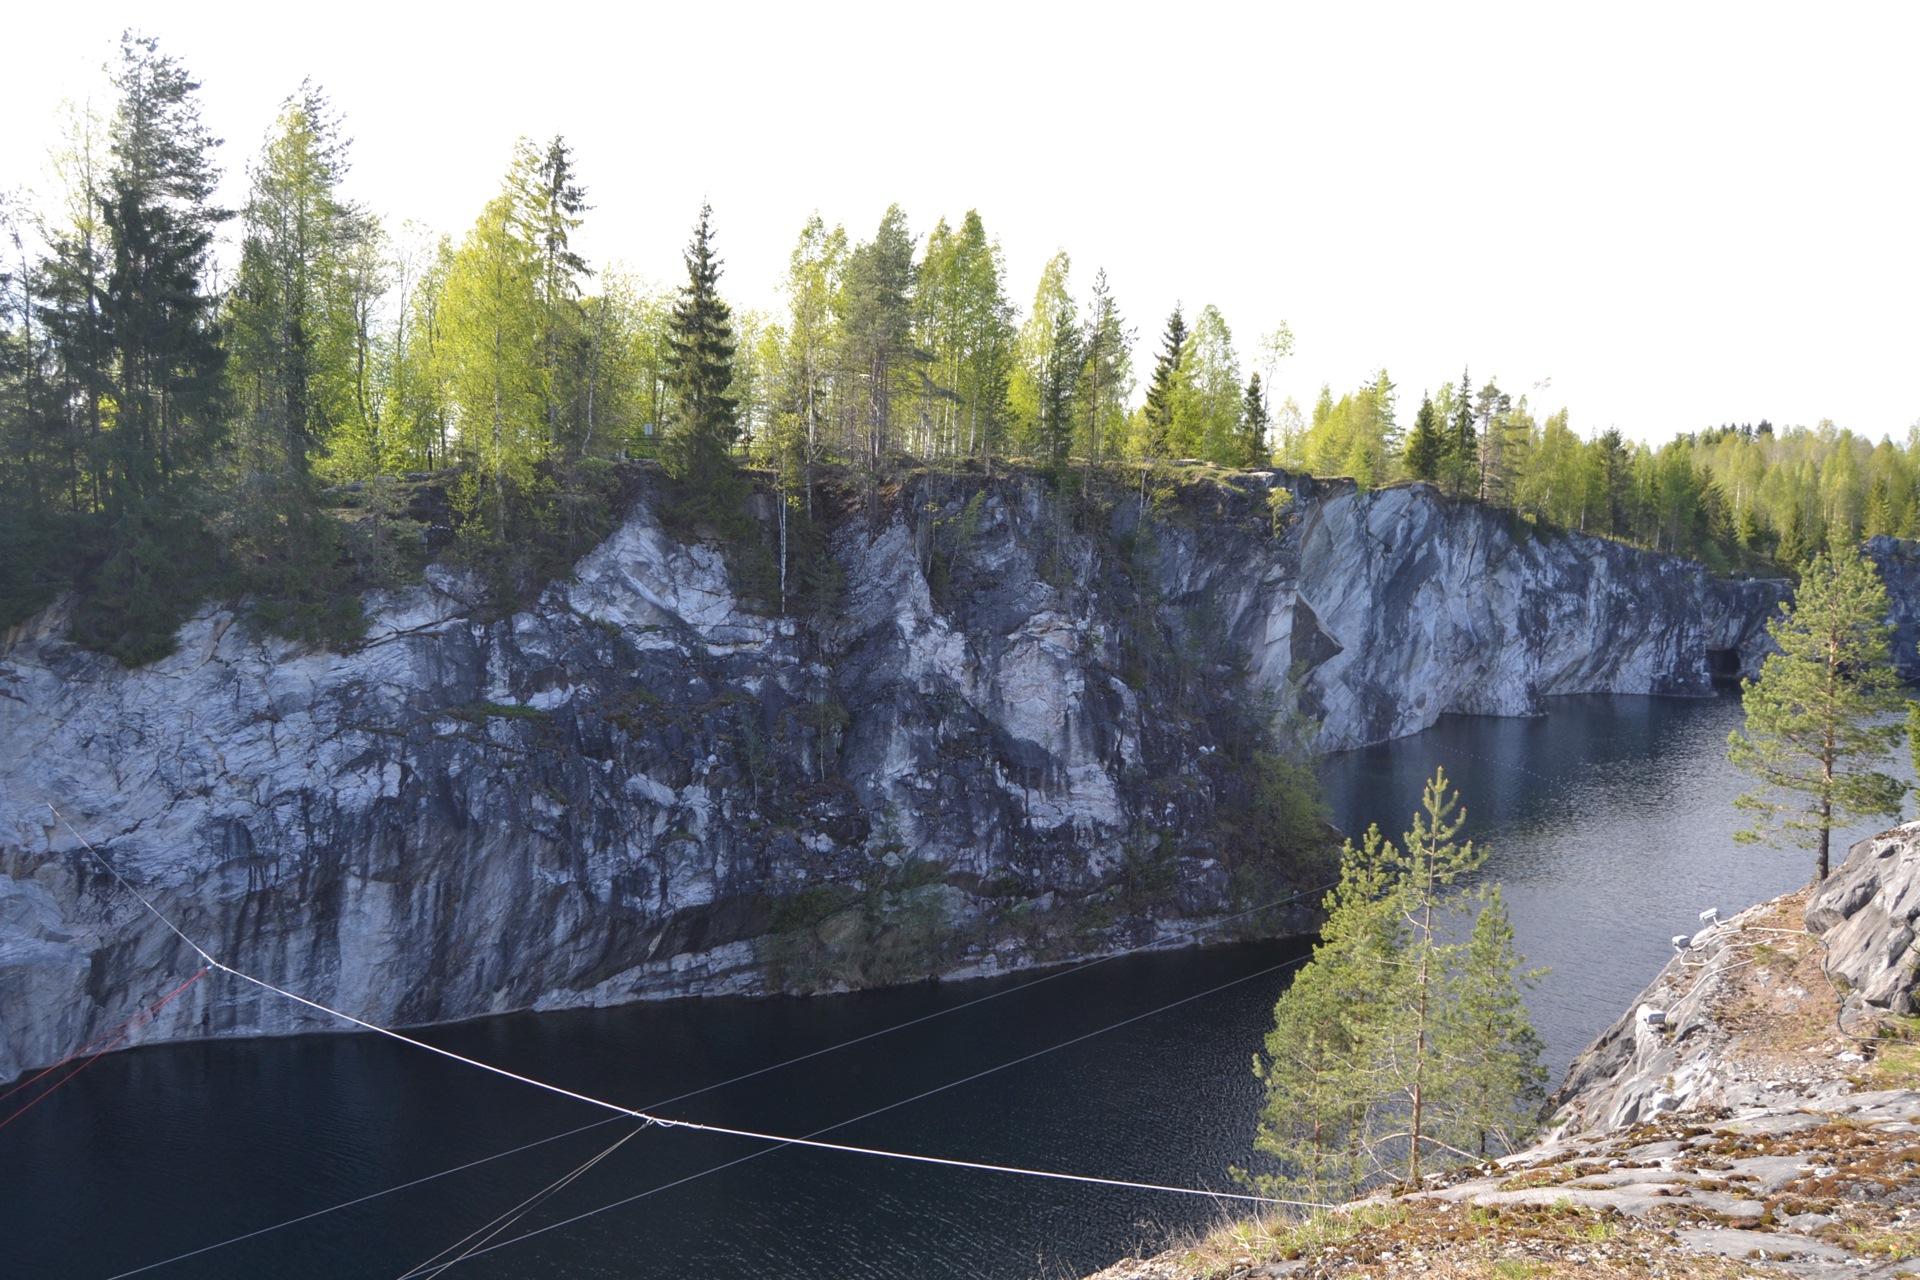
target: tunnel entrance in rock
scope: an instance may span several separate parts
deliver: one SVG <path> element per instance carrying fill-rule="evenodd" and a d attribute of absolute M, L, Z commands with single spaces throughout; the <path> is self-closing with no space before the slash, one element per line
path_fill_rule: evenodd
<path fill-rule="evenodd" d="M 1741 652 L 1736 648 L 1719 648 L 1709 647 L 1706 651 L 1706 659 L 1709 678 L 1716 687 L 1738 688 L 1742 672 Z"/>

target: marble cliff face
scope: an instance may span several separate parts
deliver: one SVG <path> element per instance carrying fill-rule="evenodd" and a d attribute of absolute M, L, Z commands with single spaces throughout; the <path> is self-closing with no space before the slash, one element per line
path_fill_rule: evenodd
<path fill-rule="evenodd" d="M 1576 535 L 1523 536 L 1504 514 L 1442 500 L 1424 485 L 1376 492 L 1257 472 L 1089 503 L 1057 497 L 1034 477 L 921 477 L 840 524 L 830 543 L 847 585 L 824 617 L 777 618 L 736 598 L 723 551 L 670 536 L 644 493 L 612 536 L 523 612 L 495 617 L 459 572 L 435 567 L 424 585 L 371 601 L 368 639 L 352 653 L 317 652 L 251 633 L 228 612 L 208 607 L 183 628 L 177 653 L 131 672 L 64 642 L 54 612 L 0 647 L 0 1078 L 64 1055 L 192 973 L 192 954 L 106 873 L 103 858 L 221 959 L 379 1023 L 404 1024 L 675 995 L 813 989 L 1005 968 L 1161 941 L 1246 905 L 1255 871 L 1264 892 L 1290 883 L 1287 852 L 1254 858 L 1234 832 L 1257 728 L 1284 707 L 1310 750 L 1344 749 L 1421 730 L 1446 711 L 1533 715 L 1555 693 L 1706 693 L 1714 676 L 1756 665 L 1781 585 L 1712 581 L 1698 565 Z M 137 1040 L 321 1030 L 325 1018 L 211 977 L 140 1029 Z M 1260 919 L 1266 931 L 1309 927 L 1304 905 Z"/>

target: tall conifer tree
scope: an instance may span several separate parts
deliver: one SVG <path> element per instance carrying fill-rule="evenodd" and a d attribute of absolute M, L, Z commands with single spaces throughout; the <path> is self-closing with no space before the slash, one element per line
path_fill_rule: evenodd
<path fill-rule="evenodd" d="M 1157 357 L 1146 397 L 1144 416 L 1149 434 L 1143 452 L 1150 457 L 1166 457 L 1172 434 L 1188 351 L 1188 332 L 1181 306 L 1177 302 L 1163 334 L 1162 348 Z"/>
<path fill-rule="evenodd" d="M 1434 407 L 1430 396 L 1423 395 L 1422 403 L 1417 413 L 1413 430 L 1408 438 L 1404 459 L 1408 474 L 1416 480 L 1433 481 L 1437 477 L 1442 455 L 1443 443 Z"/>
<path fill-rule="evenodd" d="M 1239 431 L 1239 467 L 1265 466 L 1271 454 L 1267 440 L 1269 417 L 1260 374 L 1256 372 L 1250 376 L 1242 402 Z"/>
<path fill-rule="evenodd" d="M 689 275 L 671 314 L 668 383 L 674 400 L 675 422 L 668 439 L 670 467 L 705 514 L 712 514 L 720 502 L 731 496 L 737 480 L 731 454 L 738 435 L 736 398 L 732 395 L 734 343 L 730 310 L 717 291 L 722 266 L 714 251 L 710 204 L 703 204 L 693 237 L 683 257 Z"/>

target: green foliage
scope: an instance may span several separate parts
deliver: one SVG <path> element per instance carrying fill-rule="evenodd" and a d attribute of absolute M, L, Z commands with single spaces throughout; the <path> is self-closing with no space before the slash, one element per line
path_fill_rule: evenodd
<path fill-rule="evenodd" d="M 1735 805 L 1756 817 L 1753 826 L 1735 835 L 1743 844 L 1786 836 L 1800 846 L 1816 849 L 1815 881 L 1828 874 L 1831 830 L 1857 817 L 1897 814 L 1906 786 L 1872 766 L 1892 754 L 1901 730 L 1890 718 L 1907 706 L 1888 658 L 1887 597 L 1874 567 L 1852 549 L 1815 556 L 1805 567 L 1795 599 L 1768 628 L 1778 651 L 1765 658 L 1759 678 L 1748 683 L 1743 694 L 1747 723 L 1728 738 L 1728 760 L 1757 778 L 1761 789 L 1741 795 Z"/>
<path fill-rule="evenodd" d="M 566 140 L 519 141 L 500 184 L 465 234 L 451 239 L 381 222 L 345 197 L 346 124 L 311 83 L 287 98 L 250 167 L 237 267 L 220 298 L 211 290 L 216 141 L 199 118 L 198 84 L 151 40 L 127 37 L 116 67 L 111 118 L 81 115 L 57 167 L 64 188 L 37 217 L 4 201 L 0 223 L 12 245 L 0 292 L 0 621 L 26 617 L 71 584 L 113 593 L 89 611 L 95 640 L 125 654 L 160 648 L 175 608 L 135 606 L 155 577 L 131 541 L 173 545 L 196 519 L 214 554 L 181 588 L 248 595 L 256 621 L 295 636 L 339 643 L 356 629 L 348 595 L 408 570 L 385 515 L 334 528 L 316 486 L 458 469 L 463 519 L 458 555 L 494 574 L 504 604 L 603 521 L 602 486 L 577 474 L 635 456 L 661 457 L 674 477 L 665 513 L 681 533 L 722 541 L 741 591 L 774 612 L 806 613 L 838 589 L 815 498 L 823 467 L 853 466 L 877 520 L 881 488 L 909 457 L 991 470 L 996 454 L 1028 452 L 1058 473 L 1084 458 L 1083 499 L 1101 463 L 1195 458 L 1225 468 L 1284 463 L 1374 487 L 1411 476 L 1520 513 L 1527 528 L 1554 524 L 1700 558 L 1716 570 L 1773 572 L 1864 536 L 1920 534 L 1920 432 L 1877 444 L 1837 428 L 1719 427 L 1653 448 L 1608 431 L 1583 439 L 1562 411 L 1539 421 L 1527 400 L 1463 377 L 1424 399 L 1403 443 L 1385 370 L 1339 396 L 1326 388 L 1307 423 L 1291 398 L 1268 404 L 1293 337 L 1284 324 L 1243 353 L 1217 307 L 1172 311 L 1138 405 L 1129 330 L 1103 270 L 1076 301 L 1064 249 L 1048 261 L 1024 321 L 1008 297 L 1003 253 L 977 210 L 935 223 L 919 255 L 903 209 L 891 206 L 866 244 L 812 216 L 792 254 L 780 314 L 735 313 L 722 297 L 710 210 L 703 209 L 678 295 L 590 267 L 577 250 L 587 191 Z M 773 475 L 774 520 L 751 519 L 742 459 Z"/>
<path fill-rule="evenodd" d="M 0 630 L 18 625 L 50 605 L 69 584 L 78 568 L 75 541 L 78 520 L 35 518 L 0 506 Z"/>
<path fill-rule="evenodd" d="M 1437 1152 L 1462 1156 L 1509 1150 L 1524 1140 L 1545 1091 L 1540 1042 L 1529 1023 L 1519 990 L 1538 975 L 1522 972 L 1498 890 L 1463 894 L 1453 885 L 1483 862 L 1485 852 L 1454 841 L 1464 817 L 1437 771 L 1402 845 L 1396 847 L 1375 828 L 1343 848 L 1340 882 L 1325 901 L 1329 916 L 1313 956 L 1276 1004 L 1275 1026 L 1254 1069 L 1267 1090 L 1255 1147 L 1275 1161 L 1276 1171 L 1248 1179 L 1264 1193 L 1338 1202 L 1383 1181 L 1418 1179 L 1424 1156 Z M 1478 906 L 1469 942 L 1450 941 L 1448 917 Z"/>
<path fill-rule="evenodd" d="M 1168 320 L 1147 392 L 1141 422 L 1142 429 L 1136 436 L 1134 447 L 1137 456 L 1156 458 L 1174 457 L 1174 426 L 1178 405 L 1187 387 L 1188 332 L 1180 304 L 1176 305 Z"/>
<path fill-rule="evenodd" d="M 672 312 L 668 384 L 674 398 L 676 416 L 668 437 L 667 458 L 670 472 L 682 486 L 679 498 L 684 512 L 696 520 L 714 522 L 730 520 L 746 489 L 730 456 L 738 434 L 737 401 L 732 392 L 735 346 L 728 307 L 717 294 L 720 265 L 712 246 L 711 207 L 703 204 L 692 242 L 684 255 L 688 279 Z"/>
<path fill-rule="evenodd" d="M 86 578 L 69 634 L 76 644 L 110 655 L 126 666 L 141 666 L 166 656 L 176 649 L 176 632 L 202 600 L 216 589 L 221 558 L 218 544 L 194 513 L 156 504 L 141 504 L 122 514 L 109 531 L 111 550 Z"/>
<path fill-rule="evenodd" d="M 528 603 L 544 584 L 559 576 L 610 532 L 623 500 L 623 480 L 611 466 L 597 459 L 584 459 L 570 466 L 541 465 L 523 480 L 496 475 L 490 484 L 476 467 L 458 474 L 450 496 L 458 521 L 451 558 L 478 573 L 488 583 L 494 608 L 504 615 Z"/>
<path fill-rule="evenodd" d="M 1335 400 L 1329 387 L 1323 386 L 1306 433 L 1291 443 L 1291 453 L 1282 461 L 1318 474 L 1351 476 L 1364 489 L 1393 480 L 1399 437 L 1395 414 L 1395 388 L 1384 369 L 1369 384 Z"/>
<path fill-rule="evenodd" d="M 1414 428 L 1408 438 L 1404 460 L 1406 471 L 1411 478 L 1431 482 L 1438 477 L 1443 445 L 1439 421 L 1431 397 L 1424 394 L 1421 405 L 1417 413 Z"/>
<path fill-rule="evenodd" d="M 1269 417 L 1260 376 L 1256 371 L 1249 379 L 1242 403 L 1237 431 L 1235 454 L 1226 464 L 1246 468 L 1265 466 L 1272 455 L 1267 440 Z"/>
<path fill-rule="evenodd" d="M 773 903 L 769 938 L 762 945 L 774 983 L 791 988 L 862 987 L 898 984 L 937 972 L 943 956 L 960 943 L 944 907 L 943 867 L 936 862 L 894 855 L 875 862 L 859 883 L 810 886 Z"/>
<path fill-rule="evenodd" d="M 310 644 L 343 648 L 362 638 L 366 624 L 358 593 L 365 583 L 347 544 L 362 533 L 348 528 L 317 506 L 309 489 L 293 478 L 261 477 L 247 487 L 247 499 L 235 511 L 240 527 L 228 534 L 236 569 L 234 590 L 244 599 L 253 624 L 273 633 Z"/>
<path fill-rule="evenodd" d="M 341 123 L 320 90 L 308 82 L 286 100 L 251 175 L 239 269 L 227 308 L 229 368 L 245 455 L 252 473 L 285 468 L 304 484 L 316 456 L 339 442 L 377 451 L 369 390 L 353 374 L 366 368 L 370 330 L 359 322 L 381 290 L 377 222 L 337 195 L 347 167 Z"/>

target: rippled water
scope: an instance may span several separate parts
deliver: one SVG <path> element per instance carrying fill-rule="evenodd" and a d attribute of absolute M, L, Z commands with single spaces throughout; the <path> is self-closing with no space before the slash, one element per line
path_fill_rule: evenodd
<path fill-rule="evenodd" d="M 1080 973 L 806 1000 L 724 1001 L 506 1018 L 424 1033 L 439 1045 L 636 1107 L 1001 991 L 1002 997 L 827 1056 L 664 1106 L 665 1113 L 746 1128 L 808 1133 L 1077 1038 L 1084 1041 L 833 1131 L 832 1140 L 1141 1181 L 1230 1188 L 1227 1166 L 1246 1157 L 1259 1097 L 1248 1068 L 1299 944 L 1268 944 L 1110 962 Z M 165 1047 L 108 1057 L 0 1133 L 0 1276 L 106 1277 L 600 1119 L 594 1110 L 370 1036 Z M 1810 854 L 1735 849 L 1730 799 L 1742 783 L 1720 758 L 1739 708 L 1731 700 L 1562 699 L 1544 720 L 1452 719 L 1422 736 L 1328 760 L 1324 772 L 1338 821 L 1356 831 L 1371 819 L 1397 834 L 1438 762 L 1465 792 L 1473 835 L 1488 840 L 1530 961 L 1554 967 L 1532 998 L 1557 1069 L 1626 1005 L 1705 905 L 1728 911 L 1805 881 Z M 656 1129 L 639 1135 L 452 1272 L 479 1277 L 1017 1277 L 1078 1275 L 1217 1212 L 1208 1201 L 890 1162 Z M 625 1132 L 610 1123 L 497 1162 L 142 1274 L 227 1277 L 398 1277 L 567 1173 Z M 524 1239 L 524 1233 L 632 1196 L 631 1204 Z"/>

